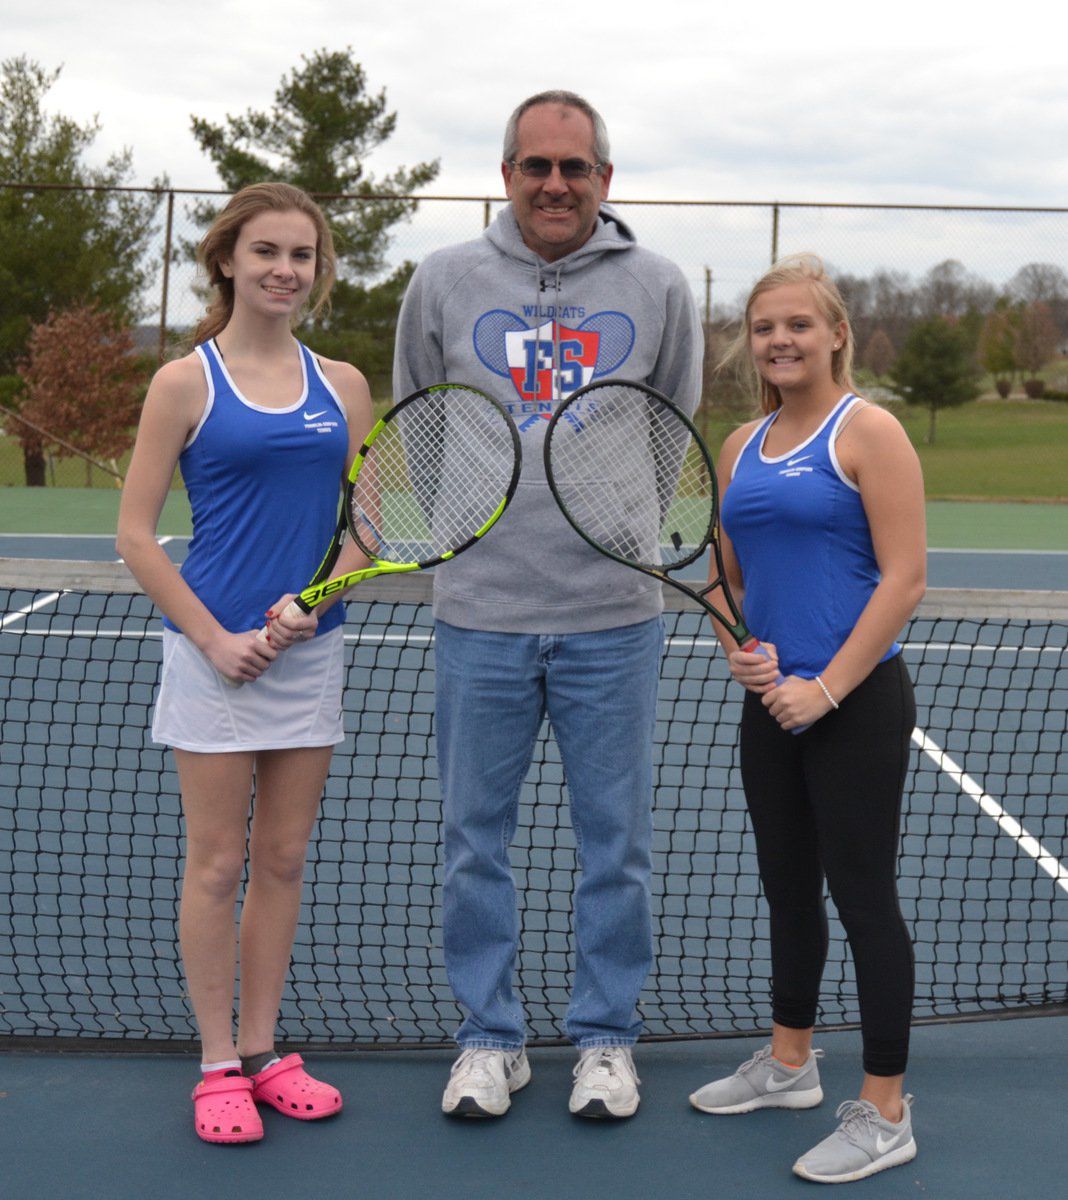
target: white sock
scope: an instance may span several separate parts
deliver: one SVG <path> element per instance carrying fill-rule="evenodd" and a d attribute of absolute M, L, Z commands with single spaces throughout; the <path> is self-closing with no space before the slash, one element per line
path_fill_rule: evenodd
<path fill-rule="evenodd" d="M 241 1064 L 239 1060 L 229 1060 L 213 1063 L 201 1063 L 201 1070 L 203 1074 L 223 1070 L 241 1070 Z"/>

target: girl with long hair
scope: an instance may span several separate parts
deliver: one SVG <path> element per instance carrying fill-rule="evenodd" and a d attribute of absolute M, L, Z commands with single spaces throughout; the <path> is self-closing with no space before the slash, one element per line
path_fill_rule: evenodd
<path fill-rule="evenodd" d="M 855 965 L 863 1036 L 863 1078 L 859 1098 L 840 1105 L 838 1129 L 794 1164 L 797 1175 L 825 1183 L 857 1179 L 910 1160 L 916 1151 L 904 1082 L 913 989 L 913 951 L 897 899 L 896 872 L 901 805 L 915 715 L 913 693 L 896 638 L 922 596 L 925 584 L 924 491 L 918 458 L 893 415 L 856 395 L 851 378 L 853 339 L 842 297 L 816 257 L 801 256 L 778 263 L 754 286 L 729 361 L 745 361 L 755 380 L 764 415 L 726 438 L 718 464 L 727 580 L 769 656 L 741 652 L 723 627 L 716 627 L 734 679 L 746 689 L 740 735 L 742 776 L 770 918 L 773 1023 L 771 1043 L 730 1076 L 695 1091 L 690 1102 L 704 1113 L 739 1113 L 767 1107 L 811 1108 L 824 1098 L 812 1039 L 827 943 L 825 879 L 848 937 Z"/>
<path fill-rule="evenodd" d="M 324 603 L 307 616 L 285 618 L 284 607 L 312 576 L 335 525 L 340 482 L 373 419 L 365 378 L 352 366 L 316 356 L 293 336 L 298 319 L 326 304 L 334 277 L 334 249 L 325 217 L 308 195 L 291 185 L 264 182 L 241 190 L 222 209 L 199 246 L 199 259 L 215 292 L 209 310 L 194 332 L 192 352 L 161 367 L 148 389 L 120 510 L 116 548 L 164 616 L 163 664 L 152 729 L 153 739 L 173 747 L 181 789 L 187 845 L 178 930 L 188 989 L 202 1045 L 202 1077 L 194 1092 L 196 1133 L 209 1142 L 248 1142 L 264 1136 L 257 1101 L 295 1118 L 313 1120 L 341 1110 L 341 1095 L 306 1072 L 299 1055 L 275 1055 L 275 1029 L 299 911 L 305 857 L 334 745 L 341 741 L 342 606 Z M 177 465 L 181 469 L 193 513 L 193 539 L 180 572 L 159 545 L 155 530 Z M 235 1036 L 232 1020 L 238 944 L 240 949 L 239 1017 Z M 248 878 L 235 940 L 235 905 L 247 858 Z M 339 573 L 362 565 L 351 546 L 338 564 Z M 255 792 L 251 832 L 247 834 L 250 796 Z M 267 621 L 268 641 L 256 636 Z"/>

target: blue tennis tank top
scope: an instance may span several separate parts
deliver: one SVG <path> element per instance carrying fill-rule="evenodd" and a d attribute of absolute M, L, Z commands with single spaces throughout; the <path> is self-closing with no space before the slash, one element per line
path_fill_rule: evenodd
<path fill-rule="evenodd" d="M 341 481 L 347 456 L 348 438 L 346 410 L 309 350 L 298 342 L 304 384 L 298 401 L 283 409 L 261 407 L 242 395 L 230 376 L 213 339 L 196 347 L 209 388 L 206 409 L 180 455 L 179 464 L 192 509 L 193 535 L 181 573 L 192 590 L 228 632 L 242 632 L 262 627 L 267 608 L 286 592 L 297 593 L 309 584 L 336 526 Z M 322 634 L 343 622 L 343 605 L 338 603 L 325 612 L 317 630 Z"/>
<path fill-rule="evenodd" d="M 844 473 L 835 454 L 835 442 L 841 423 L 858 398 L 850 393 L 837 405 L 814 434 L 787 453 L 771 458 L 763 450 L 766 435 L 779 413 L 772 413 L 754 432 L 740 452 L 722 502 L 721 519 L 740 563 L 744 584 L 744 616 L 754 635 L 777 646 L 782 674 L 811 678 L 823 671 L 848 637 L 881 578 L 859 489 Z M 881 661 L 900 652 L 896 641 Z"/>

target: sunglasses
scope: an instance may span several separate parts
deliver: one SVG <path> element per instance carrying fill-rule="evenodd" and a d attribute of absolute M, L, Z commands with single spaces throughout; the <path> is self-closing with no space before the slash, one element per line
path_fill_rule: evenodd
<path fill-rule="evenodd" d="M 544 179 L 550 177 L 554 165 L 558 165 L 561 176 L 566 180 L 588 179 L 592 174 L 600 173 L 606 164 L 602 163 L 590 163 L 580 158 L 568 158 L 555 162 L 547 158 L 538 156 L 530 156 L 520 160 L 511 159 L 507 164 L 529 178 Z"/>

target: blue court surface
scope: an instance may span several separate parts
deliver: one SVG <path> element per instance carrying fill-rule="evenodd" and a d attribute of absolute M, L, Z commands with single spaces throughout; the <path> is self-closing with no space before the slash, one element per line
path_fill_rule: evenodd
<path fill-rule="evenodd" d="M 763 1043 L 754 1039 L 642 1045 L 635 1058 L 642 1080 L 642 1107 L 630 1122 L 584 1122 L 565 1111 L 574 1057 L 566 1048 L 532 1051 L 533 1080 L 499 1122 L 456 1122 L 437 1111 L 452 1055 L 440 1050 L 309 1056 L 313 1068 L 340 1088 L 347 1106 L 324 1122 L 298 1122 L 264 1109 L 265 1139 L 251 1146 L 208 1146 L 196 1139 L 188 1094 L 196 1078 L 195 1058 L 166 1055 L 112 1056 L 0 1054 L 0 1113 L 5 1145 L 0 1192 L 8 1200 L 130 1200 L 257 1195 L 276 1200 L 312 1195 L 325 1200 L 505 1200 L 630 1200 L 634 1198 L 769 1200 L 814 1194 L 820 1185 L 799 1180 L 790 1171 L 793 1160 L 834 1128 L 834 1106 L 857 1091 L 859 1034 L 839 1031 L 816 1038 L 825 1051 L 822 1106 L 805 1112 L 767 1111 L 727 1118 L 692 1111 L 685 1097 L 710 1079 L 729 1072 Z M 919 1027 L 913 1034 L 910 1074 L 917 1159 L 852 1186 L 871 1199 L 923 1196 L 938 1200 L 1004 1200 L 1063 1195 L 1068 1157 L 1063 1115 L 1068 1111 L 1068 1019 L 1047 1018 Z"/>
<path fill-rule="evenodd" d="M 1068 590 L 1068 551 L 961 550 L 933 548 L 928 551 L 928 586 L 932 588 L 1010 588 Z M 114 538 L 110 535 L 87 535 L 83 536 L 12 534 L 0 534 L 0 557 L 50 558 L 95 561 L 115 561 Z M 189 539 L 175 537 L 162 540 L 172 559 L 179 563 L 184 557 Z M 700 567 L 694 574 L 700 577 Z"/>
<path fill-rule="evenodd" d="M 210 1146 L 196 1139 L 188 1094 L 196 1078 L 194 1057 L 0 1054 L 0 1110 L 4 1149 L 0 1193 L 8 1200 L 79 1200 L 250 1196 L 336 1200 L 632 1200 L 775 1200 L 812 1195 L 819 1186 L 791 1176 L 791 1162 L 833 1128 L 836 1103 L 856 1094 L 860 1035 L 837 1031 L 816 1039 L 828 1053 L 821 1070 L 826 1098 L 819 1108 L 803 1112 L 769 1111 L 730 1117 L 705 1116 L 689 1108 L 686 1095 L 710 1079 L 729 1072 L 763 1043 L 753 1039 L 645 1045 L 635 1055 L 643 1086 L 643 1104 L 635 1118 L 621 1123 L 584 1122 L 565 1111 L 574 1055 L 565 1048 L 532 1051 L 533 1079 L 502 1120 L 458 1123 L 437 1111 L 452 1054 L 436 1051 L 314 1055 L 309 1063 L 343 1091 L 346 1108 L 337 1117 L 315 1123 L 296 1122 L 265 1109 L 265 1140 L 252 1146 Z M 916 1028 L 909 1077 L 918 1155 L 913 1162 L 851 1185 L 869 1199 L 927 1197 L 937 1200 L 1016 1200 L 1063 1195 L 1068 1165 L 1068 1018 L 1044 1018 Z"/>
<path fill-rule="evenodd" d="M 679 614 L 666 659 L 655 841 L 658 965 L 643 1007 L 649 1032 L 663 1038 L 699 1031 L 734 1036 L 643 1043 L 636 1055 L 644 1103 L 629 1123 L 582 1122 L 566 1113 L 574 1051 L 553 1045 L 531 1050 L 534 1078 L 502 1121 L 465 1124 L 440 1116 L 440 1096 L 454 1051 L 413 1046 L 447 1040 L 458 1021 L 441 965 L 437 912 L 437 799 L 432 778 L 430 625 L 410 604 L 380 621 L 356 597 L 346 637 L 360 705 L 350 720 L 356 736 L 338 751 L 309 865 L 308 900 L 282 1016 L 282 1036 L 345 1094 L 345 1112 L 318 1124 L 265 1113 L 266 1140 L 253 1146 L 206 1146 L 193 1134 L 190 1099 L 197 1063 L 172 935 L 181 858 L 177 787 L 164 752 L 143 737 L 158 658 L 158 630 L 147 603 L 121 617 L 14 590 L 0 638 L 13 682 L 4 722 L 28 752 L 1 762 L 0 787 L 37 796 L 8 823 L 0 802 L 0 871 L 10 868 L 12 891 L 0 897 L 0 948 L 8 929 L 10 960 L 1 952 L 0 1105 L 2 1200 L 258 1195 L 392 1199 L 790 1197 L 818 1187 L 790 1175 L 792 1160 L 833 1129 L 835 1106 L 859 1086 L 860 1035 L 847 1027 L 823 1033 L 825 1103 L 817 1110 L 715 1118 L 692 1111 L 686 1095 L 759 1049 L 766 1020 L 766 937 L 732 749 L 736 707 L 702 618 Z M 1068 872 L 1065 868 L 1068 664 L 1061 617 L 1055 644 L 978 620 L 952 629 L 935 613 L 906 648 L 922 711 L 902 852 L 902 904 L 916 937 L 918 996 L 909 1077 L 919 1158 L 856 1185 L 867 1196 L 996 1199 L 1063 1194 L 1068 1167 Z M 562 774 L 551 744 L 543 740 L 528 789 L 513 862 L 526 898 L 520 976 L 535 1037 L 555 1038 L 566 993 L 569 896 L 574 880 L 573 841 L 559 812 Z M 932 552 L 930 587 L 1064 589 L 1068 555 Z M 114 561 L 111 539 L 0 539 L 0 555 Z M 837 1026 L 855 1019 L 855 991 L 838 929 L 826 976 L 825 1020 Z M 935 1024 L 961 1007 L 992 1011 L 1015 1003 L 1045 1003 L 1054 1014 Z M 56 1052 L 48 1037 L 79 1038 L 78 1052 Z M 413 1048 L 352 1050 L 399 1036 Z M 133 1039 L 105 1054 L 91 1039 Z M 167 543 L 177 561 L 185 543 Z"/>

